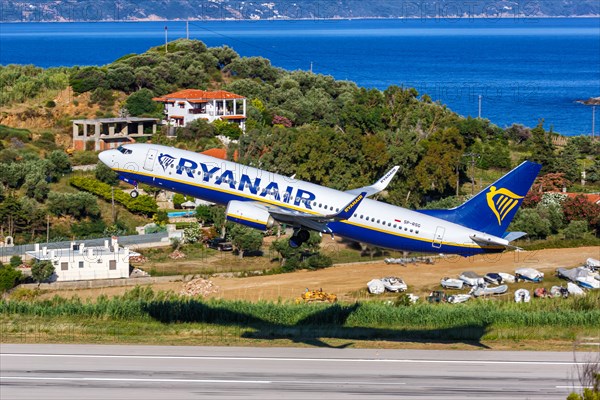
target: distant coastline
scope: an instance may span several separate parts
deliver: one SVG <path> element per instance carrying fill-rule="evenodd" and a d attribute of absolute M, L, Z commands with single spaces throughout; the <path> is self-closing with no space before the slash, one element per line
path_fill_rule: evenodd
<path fill-rule="evenodd" d="M 125 23 L 144 22 L 253 22 L 269 22 L 300 21 L 304 22 L 309 21 L 354 21 L 387 20 L 391 21 L 402 20 L 412 21 L 419 20 L 425 20 L 429 21 L 442 20 L 459 20 L 463 21 L 468 20 L 507 20 L 511 19 L 520 20 L 532 20 L 541 19 L 545 20 L 554 19 L 587 19 L 600 18 L 600 14 L 594 14 L 590 15 L 556 16 L 545 15 L 535 16 L 504 15 L 498 16 L 479 15 L 469 16 L 457 15 L 435 16 L 382 17 L 349 17 L 319 18 L 315 17 L 307 18 L 262 18 L 258 19 L 246 18 L 199 18 L 177 19 L 166 19 L 159 17 L 116 19 L 59 19 L 37 20 L 5 20 L 0 22 L 13 24 L 20 23 L 116 23 L 121 22 Z"/>

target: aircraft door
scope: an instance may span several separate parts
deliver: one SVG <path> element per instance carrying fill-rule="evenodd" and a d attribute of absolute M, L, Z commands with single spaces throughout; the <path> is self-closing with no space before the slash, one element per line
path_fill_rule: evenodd
<path fill-rule="evenodd" d="M 157 154 L 157 150 L 155 149 L 149 149 L 146 156 L 144 164 L 144 169 L 150 171 L 152 171 Z"/>
<path fill-rule="evenodd" d="M 432 243 L 432 247 L 437 249 L 441 248 L 445 232 L 445 228 L 440 226 L 438 226 L 435 232 L 433 241 Z"/>

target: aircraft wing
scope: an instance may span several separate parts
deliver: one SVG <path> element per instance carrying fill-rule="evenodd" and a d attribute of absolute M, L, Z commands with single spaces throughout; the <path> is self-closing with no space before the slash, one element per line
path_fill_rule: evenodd
<path fill-rule="evenodd" d="M 346 193 L 357 195 L 361 193 L 365 192 L 367 197 L 371 196 L 380 192 L 384 190 L 388 185 L 399 169 L 399 166 L 395 166 L 390 170 L 385 175 L 374 184 L 372 185 L 350 190 L 346 191 Z"/>
<path fill-rule="evenodd" d="M 350 218 L 363 200 L 367 196 L 366 192 L 362 192 L 344 207 L 337 214 L 310 214 L 305 212 L 285 209 L 268 205 L 266 207 L 271 215 L 276 221 L 296 226 L 302 226 L 320 232 L 330 232 L 329 228 L 327 228 L 327 223 L 329 222 L 345 220 Z"/>

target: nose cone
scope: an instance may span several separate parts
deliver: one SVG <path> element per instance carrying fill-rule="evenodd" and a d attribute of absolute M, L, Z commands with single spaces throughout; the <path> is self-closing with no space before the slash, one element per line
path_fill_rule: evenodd
<path fill-rule="evenodd" d="M 101 162 L 108 166 L 111 169 L 115 167 L 116 159 L 115 160 L 116 153 L 119 153 L 115 150 L 108 150 L 101 152 L 98 156 Z"/>

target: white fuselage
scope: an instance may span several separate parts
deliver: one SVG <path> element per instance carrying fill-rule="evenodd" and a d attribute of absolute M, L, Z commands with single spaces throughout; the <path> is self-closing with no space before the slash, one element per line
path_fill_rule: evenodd
<path fill-rule="evenodd" d="M 252 201 L 309 214 L 322 215 L 334 214 L 354 199 L 355 195 L 232 162 L 218 159 L 201 154 L 155 144 L 135 144 L 123 146 L 127 151 L 111 150 L 101 153 L 101 160 L 128 181 L 137 181 L 223 205 L 232 200 Z M 328 223 L 331 232 L 347 238 L 385 248 L 400 250 L 469 255 L 483 252 L 503 250 L 497 246 L 483 246 L 471 239 L 472 235 L 482 236 L 486 234 L 442 219 L 370 199 L 364 199 L 349 219 Z"/>

